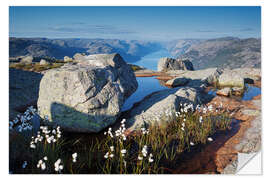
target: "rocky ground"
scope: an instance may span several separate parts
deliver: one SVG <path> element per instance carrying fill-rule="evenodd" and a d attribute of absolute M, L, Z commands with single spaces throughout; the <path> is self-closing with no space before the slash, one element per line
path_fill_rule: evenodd
<path fill-rule="evenodd" d="M 248 68 L 230 69 L 211 68 L 200 70 L 193 70 L 189 61 L 175 60 L 168 58 L 163 58 L 158 72 L 145 69 L 136 71 L 134 76 L 132 69 L 122 58 L 119 54 L 107 54 L 86 56 L 81 60 L 75 63 L 68 63 L 61 67 L 49 70 L 45 73 L 39 73 L 10 69 L 10 84 L 9 88 L 10 94 L 10 118 L 14 118 L 15 114 L 24 110 L 27 106 L 37 104 L 42 118 L 50 120 L 52 124 L 60 125 L 64 130 L 72 132 L 100 132 L 109 126 L 115 123 L 121 115 L 121 107 L 126 99 L 137 89 L 138 85 L 135 76 L 142 77 L 157 76 L 156 78 L 163 80 L 165 85 L 176 88 L 156 92 L 148 95 L 141 101 L 135 104 L 132 109 L 127 112 L 128 116 L 126 118 L 128 131 L 139 129 L 145 125 L 152 124 L 155 120 L 158 124 L 162 123 L 161 118 L 169 112 L 172 113 L 179 111 L 179 104 L 187 102 L 194 105 L 208 103 L 207 105 L 221 104 L 230 113 L 233 120 L 232 129 L 226 134 L 218 135 L 214 141 L 201 152 L 196 153 L 191 161 L 186 163 L 177 170 L 176 173 L 194 173 L 194 171 L 201 173 L 234 173 L 238 152 L 256 152 L 260 150 L 261 140 L 261 97 L 259 96 L 250 101 L 243 101 L 226 96 L 231 95 L 230 90 L 238 89 L 240 94 L 244 91 L 244 83 L 250 83 L 260 87 L 260 69 Z M 227 95 L 213 97 L 207 94 L 207 92 L 211 86 L 222 88 L 229 88 Z"/>

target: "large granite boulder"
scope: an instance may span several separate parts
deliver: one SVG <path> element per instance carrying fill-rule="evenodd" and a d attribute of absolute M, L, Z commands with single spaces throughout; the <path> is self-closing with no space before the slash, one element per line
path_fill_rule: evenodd
<path fill-rule="evenodd" d="M 31 64 L 33 61 L 33 56 L 26 56 L 21 59 L 20 63 L 25 64 Z"/>
<path fill-rule="evenodd" d="M 87 59 L 73 63 L 66 64 L 60 68 L 54 69 L 47 71 L 41 81 L 38 102 L 38 109 L 42 118 L 46 118 L 54 124 L 58 124 L 64 129 L 68 131 L 79 132 L 98 132 L 115 122 L 126 99 L 137 89 L 138 85 L 134 74 L 130 67 L 126 63 L 119 54 L 102 54 L 87 56 Z"/>
<path fill-rule="evenodd" d="M 161 58 L 158 63 L 158 71 L 166 71 L 164 72 L 171 70 L 189 70 L 193 71 L 194 70 L 192 62 L 188 60 L 175 59 L 166 57 L 165 58 Z"/>
<path fill-rule="evenodd" d="M 182 87 L 180 88 L 168 89 L 155 92 L 145 97 L 143 100 L 136 104 L 134 106 L 128 113 L 129 113 L 127 121 L 127 126 L 131 131 L 140 129 L 141 127 L 151 125 L 149 124 L 157 123 L 157 126 L 172 120 L 175 115 L 175 112 L 179 112 L 180 108 L 180 104 L 189 103 L 196 104 L 200 102 L 199 93 L 193 88 Z"/>
<path fill-rule="evenodd" d="M 253 81 L 257 81 L 260 80 L 261 76 L 261 69 L 255 68 L 236 68 L 238 69 L 233 69 L 231 70 L 227 69 L 223 72 L 230 74 L 231 73 L 239 74 L 238 75 L 244 79 L 245 83 L 251 83 L 251 84 L 255 82 Z"/>
<path fill-rule="evenodd" d="M 216 68 L 210 68 L 206 69 L 193 71 L 175 70 L 171 70 L 166 72 L 168 75 L 176 77 L 175 79 L 180 78 L 184 78 L 189 79 L 189 83 L 185 86 L 198 87 L 199 87 L 203 84 L 208 85 L 210 84 L 211 85 L 216 83 L 219 77 L 222 73 L 223 72 L 222 69 Z"/>

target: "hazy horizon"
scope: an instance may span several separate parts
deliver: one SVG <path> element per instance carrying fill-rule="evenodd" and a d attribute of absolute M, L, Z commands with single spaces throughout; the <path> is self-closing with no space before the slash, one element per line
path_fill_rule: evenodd
<path fill-rule="evenodd" d="M 188 6 L 143 7 L 81 7 L 77 6 L 71 7 L 59 7 L 52 6 L 48 7 L 34 6 L 29 7 L 25 6 L 11 6 L 9 9 L 9 37 L 39 38 L 60 39 L 66 38 L 95 39 L 113 39 L 130 40 L 165 41 L 180 39 L 207 39 L 227 37 L 250 38 L 261 38 L 261 8 L 257 6 L 236 6 L 232 7 L 214 6 L 210 7 L 204 6 L 196 6 L 192 7 Z"/>

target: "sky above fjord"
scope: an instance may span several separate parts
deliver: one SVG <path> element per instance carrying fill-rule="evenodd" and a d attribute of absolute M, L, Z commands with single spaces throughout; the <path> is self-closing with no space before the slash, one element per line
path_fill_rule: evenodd
<path fill-rule="evenodd" d="M 186 6 L 178 7 L 81 7 L 77 6 L 39 7 L 33 6 L 29 7 L 21 6 L 11 6 L 9 9 L 9 37 L 35 37 L 58 38 L 99 38 L 122 39 L 151 40 L 165 41 L 168 40 L 181 39 L 198 38 L 202 39 L 232 36 L 243 38 L 255 37 L 256 38 L 261 37 L 261 7 L 219 7 L 215 6 L 209 7 L 184 7 Z"/>

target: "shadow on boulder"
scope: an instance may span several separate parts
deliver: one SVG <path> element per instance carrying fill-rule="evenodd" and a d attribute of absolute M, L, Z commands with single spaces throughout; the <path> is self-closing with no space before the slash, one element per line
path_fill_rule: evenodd
<path fill-rule="evenodd" d="M 93 115 L 86 113 L 80 112 L 73 108 L 66 105 L 59 103 L 55 102 L 51 104 L 50 112 L 52 116 L 48 118 L 50 119 L 53 125 L 58 125 L 64 130 L 69 132 L 84 133 L 97 133 L 101 131 L 107 127 L 114 124 L 116 121 L 117 117 L 115 116 L 111 116 L 99 114 Z"/>

